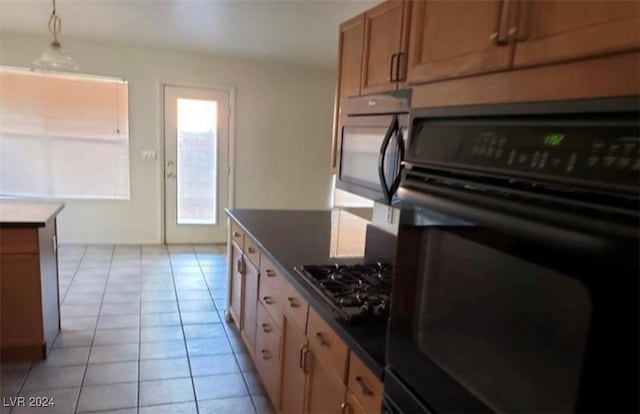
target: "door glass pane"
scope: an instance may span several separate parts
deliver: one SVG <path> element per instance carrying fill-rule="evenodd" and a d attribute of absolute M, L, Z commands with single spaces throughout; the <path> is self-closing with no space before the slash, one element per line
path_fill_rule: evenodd
<path fill-rule="evenodd" d="M 217 210 L 217 172 L 217 102 L 213 101 L 178 98 L 177 107 L 178 114 L 177 121 L 177 224 L 216 224 Z"/>

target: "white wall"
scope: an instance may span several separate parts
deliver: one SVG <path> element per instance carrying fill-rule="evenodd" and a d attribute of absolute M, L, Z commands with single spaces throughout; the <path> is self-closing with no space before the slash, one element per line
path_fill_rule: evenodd
<path fill-rule="evenodd" d="M 64 40 L 65 47 L 81 67 L 81 73 L 123 77 L 129 81 L 130 156 L 131 194 L 130 201 L 67 201 L 67 206 L 59 218 L 59 240 L 63 243 L 162 243 L 162 161 L 141 161 L 140 151 L 144 149 L 162 150 L 160 92 L 160 81 L 166 81 L 208 85 L 236 86 L 235 208 L 305 209 L 328 209 L 330 186 L 330 143 L 335 77 L 333 72 L 322 69 L 167 50 L 133 47 L 122 45 Z M 48 43 L 48 38 L 6 33 L 0 35 L 0 64 L 27 67 Z"/>

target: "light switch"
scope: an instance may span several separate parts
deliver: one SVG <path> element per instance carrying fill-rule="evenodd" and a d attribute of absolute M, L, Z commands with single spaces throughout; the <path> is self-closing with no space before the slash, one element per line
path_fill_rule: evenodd
<path fill-rule="evenodd" d="M 155 150 L 142 150 L 141 154 L 142 156 L 142 160 L 156 160 L 157 158 L 157 151 Z"/>

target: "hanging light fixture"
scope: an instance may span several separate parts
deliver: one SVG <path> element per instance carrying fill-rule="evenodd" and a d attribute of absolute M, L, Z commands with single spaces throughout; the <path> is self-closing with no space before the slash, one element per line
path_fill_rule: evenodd
<path fill-rule="evenodd" d="M 48 22 L 49 30 L 53 36 L 53 39 L 49 46 L 33 63 L 38 68 L 48 69 L 74 71 L 79 69 L 79 67 L 73 60 L 69 54 L 63 49 L 58 37 L 62 28 L 62 20 L 56 13 L 56 0 L 53 0 L 53 10 Z"/>

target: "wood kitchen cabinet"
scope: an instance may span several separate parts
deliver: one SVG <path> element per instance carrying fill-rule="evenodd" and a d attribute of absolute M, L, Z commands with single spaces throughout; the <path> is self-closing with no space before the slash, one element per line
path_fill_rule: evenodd
<path fill-rule="evenodd" d="M 285 414 L 298 414 L 304 412 L 305 393 L 306 375 L 309 373 L 305 371 L 305 359 L 308 359 L 308 342 L 304 330 L 300 328 L 285 314 L 283 318 L 282 331 L 282 363 L 281 386 L 280 404 L 278 408 L 280 413 Z"/>
<path fill-rule="evenodd" d="M 590 57 L 637 48 L 640 44 L 640 2 L 632 0 L 614 0 L 530 1 L 515 1 L 516 17 L 510 25 L 510 29 L 517 44 L 513 63 L 515 67 L 544 64 L 560 61 Z"/>
<path fill-rule="evenodd" d="M 242 309 L 240 319 L 242 320 L 240 332 L 243 339 L 249 350 L 252 351 L 256 348 L 256 328 L 258 308 L 258 294 L 259 272 L 250 261 L 245 260 L 244 273 Z"/>
<path fill-rule="evenodd" d="M 318 313 L 309 304 L 301 292 L 281 274 L 267 254 L 261 251 L 253 237 L 246 233 L 234 221 L 229 236 L 229 284 L 229 312 L 239 331 L 254 363 L 259 377 L 271 401 L 281 414 L 325 414 L 329 413 L 342 414 L 349 406 L 353 412 L 379 413 L 381 408 L 382 385 L 357 357 L 351 354 L 349 347 Z"/>
<path fill-rule="evenodd" d="M 360 95 L 363 47 L 364 25 L 364 14 L 352 18 L 340 25 L 339 40 L 339 57 L 338 80 L 338 97 L 356 96 Z"/>
<path fill-rule="evenodd" d="M 462 1 L 450 1 L 427 0 L 412 2 L 407 75 L 407 81 L 412 84 L 471 75 L 508 69 L 511 65 L 513 45 L 507 43 L 506 20 L 508 16 L 508 0 Z"/>
<path fill-rule="evenodd" d="M 364 13 L 364 45 L 362 59 L 361 94 L 367 94 L 394 90 L 398 88 L 398 83 L 405 80 L 406 59 L 407 55 L 409 2 L 401 0 L 389 0 Z"/>
<path fill-rule="evenodd" d="M 242 330 L 242 307 L 244 271 L 244 263 L 241 248 L 233 241 L 229 244 L 231 245 L 229 265 L 229 284 L 229 313 L 240 333 Z"/>

